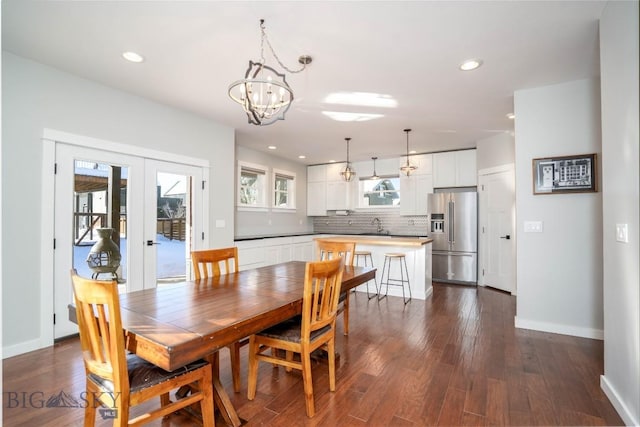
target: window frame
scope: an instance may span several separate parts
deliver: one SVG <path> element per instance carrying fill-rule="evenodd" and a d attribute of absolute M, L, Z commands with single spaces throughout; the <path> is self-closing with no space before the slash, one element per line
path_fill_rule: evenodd
<path fill-rule="evenodd" d="M 273 168 L 272 173 L 271 196 L 271 206 L 274 211 L 296 211 L 296 172 Z M 277 197 L 278 193 L 283 191 L 277 189 L 276 184 L 278 177 L 288 178 L 287 182 L 288 182 L 286 193 L 287 197 L 287 206 L 280 206 L 276 205 Z"/>
<path fill-rule="evenodd" d="M 264 211 L 268 211 L 267 196 L 267 191 L 269 179 L 269 168 L 263 165 L 241 161 L 237 161 L 237 181 L 236 204 L 238 210 Z M 242 203 L 242 192 L 243 188 L 242 181 L 242 176 L 243 172 L 252 172 L 263 177 L 258 182 L 256 188 L 257 194 L 256 198 L 258 203 L 254 204 Z"/>
<path fill-rule="evenodd" d="M 386 190 L 389 192 L 396 192 L 398 195 L 398 203 L 394 204 L 386 205 L 365 205 L 364 202 L 365 197 L 364 182 L 371 180 L 367 177 L 363 178 L 360 178 L 358 182 L 358 198 L 357 209 L 369 210 L 376 209 L 399 209 L 400 205 L 402 201 L 402 190 L 401 186 L 402 178 L 399 174 L 395 174 L 391 175 L 380 175 L 378 182 L 387 179 L 398 179 L 398 188 L 391 190 Z"/>

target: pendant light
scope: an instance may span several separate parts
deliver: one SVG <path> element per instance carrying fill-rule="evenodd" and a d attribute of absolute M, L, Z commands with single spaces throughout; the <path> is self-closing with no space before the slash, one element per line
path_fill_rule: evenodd
<path fill-rule="evenodd" d="M 401 172 L 407 176 L 410 176 L 412 172 L 416 170 L 418 168 L 415 166 L 410 164 L 409 157 L 410 157 L 409 152 L 409 132 L 411 132 L 411 129 L 403 129 L 406 134 L 406 141 L 407 139 L 406 148 L 406 158 L 407 156 L 406 162 L 400 169 Z"/>
<path fill-rule="evenodd" d="M 373 161 L 373 175 L 368 179 L 373 180 L 377 180 L 381 178 L 377 175 L 376 170 L 375 164 L 376 164 L 377 157 L 371 157 L 371 158 Z"/>
<path fill-rule="evenodd" d="M 347 143 L 347 161 L 345 169 L 341 172 L 340 173 L 341 176 L 343 180 L 348 182 L 352 180 L 354 176 L 355 178 L 356 173 L 351 167 L 351 165 L 349 159 L 349 143 L 351 139 L 351 138 L 347 137 L 345 139 Z"/>

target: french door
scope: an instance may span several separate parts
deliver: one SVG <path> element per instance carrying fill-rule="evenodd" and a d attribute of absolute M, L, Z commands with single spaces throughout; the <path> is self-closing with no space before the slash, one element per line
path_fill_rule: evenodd
<path fill-rule="evenodd" d="M 72 267 L 82 276 L 108 280 L 117 279 L 120 293 L 154 287 L 164 283 L 189 279 L 191 272 L 189 258 L 190 251 L 201 246 L 204 238 L 205 210 L 203 183 L 206 168 L 150 159 L 144 157 L 94 149 L 80 146 L 56 143 L 55 153 L 56 161 L 54 208 L 54 231 L 55 239 L 54 262 L 54 339 L 77 333 L 77 326 L 68 320 L 67 306 L 74 300 L 69 275 Z M 100 238 L 97 230 L 102 228 L 112 229 L 108 233 L 119 248 L 121 259 L 118 265 L 97 268 L 95 264 L 87 261 L 94 246 Z"/>

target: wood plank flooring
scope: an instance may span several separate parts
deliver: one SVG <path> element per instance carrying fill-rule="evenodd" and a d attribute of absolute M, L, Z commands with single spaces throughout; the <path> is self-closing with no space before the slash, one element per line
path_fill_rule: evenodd
<path fill-rule="evenodd" d="M 240 416 L 248 425 L 295 426 L 556 425 L 624 425 L 599 387 L 599 378 L 603 371 L 603 342 L 514 328 L 515 297 L 491 289 L 435 284 L 433 296 L 426 301 L 414 300 L 404 306 L 401 298 L 388 297 L 379 302 L 359 293 L 351 299 L 350 336 L 338 335 L 336 344 L 340 357 L 337 373 L 337 392 L 329 393 L 326 363 L 315 362 L 313 374 L 316 414 L 312 420 L 305 417 L 301 375 L 297 372 L 287 373 L 282 369 L 260 364 L 257 395 L 254 401 L 246 400 L 246 347 L 242 354 L 242 393 L 233 394 L 227 350 L 221 350 L 221 378 Z M 49 398 L 62 392 L 82 404 L 81 394 L 84 389 L 84 372 L 77 339 L 70 339 L 49 348 L 5 360 L 3 367 L 3 426 L 82 426 L 83 408 L 45 407 Z M 169 419 L 149 424 L 153 426 L 192 426 L 195 422 L 186 415 L 172 415 Z M 98 415 L 96 426 L 111 425 Z"/>

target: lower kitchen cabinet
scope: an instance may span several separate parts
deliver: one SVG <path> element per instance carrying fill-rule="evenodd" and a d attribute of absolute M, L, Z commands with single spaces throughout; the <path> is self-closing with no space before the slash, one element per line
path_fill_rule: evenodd
<path fill-rule="evenodd" d="M 239 271 L 295 260 L 302 261 L 309 261 L 313 260 L 313 235 L 306 235 L 304 236 L 266 238 L 238 241 L 234 243 L 238 247 L 239 265 Z"/>

